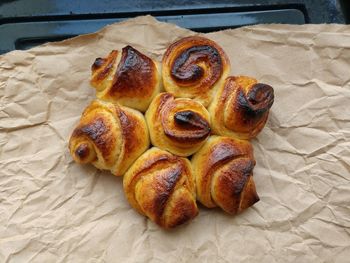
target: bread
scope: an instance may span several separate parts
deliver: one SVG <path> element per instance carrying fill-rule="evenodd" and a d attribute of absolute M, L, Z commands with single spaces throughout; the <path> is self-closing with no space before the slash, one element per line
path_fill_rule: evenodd
<path fill-rule="evenodd" d="M 84 111 L 78 125 L 74 130 L 69 141 L 69 150 L 74 160 L 78 163 L 92 163 L 96 168 L 109 170 L 115 175 L 120 176 L 124 174 L 127 169 L 142 153 L 148 149 L 149 145 L 149 136 L 147 126 L 143 115 L 138 111 L 125 107 L 121 107 L 115 104 L 98 100 L 94 100 Z"/>
<path fill-rule="evenodd" d="M 92 67 L 91 85 L 95 88 L 98 99 L 93 101 L 85 110 L 69 141 L 69 150 L 75 161 L 82 164 L 91 163 L 98 168 L 108 170 L 118 176 L 124 175 L 123 188 L 128 201 L 134 209 L 163 228 L 172 228 L 188 222 L 198 215 L 197 200 L 208 208 L 219 207 L 233 216 L 259 201 L 253 178 L 253 170 L 255 163 L 252 146 L 248 139 L 254 138 L 263 128 L 274 100 L 274 89 L 269 85 L 258 83 L 256 79 L 244 76 L 228 77 L 230 70 L 230 62 L 222 48 L 212 40 L 198 36 L 191 36 L 179 40 L 169 46 L 163 57 L 161 76 L 159 64 L 130 46 L 123 47 L 122 52 L 114 50 L 105 58 L 97 58 Z M 193 155 L 191 161 L 185 158 Z M 167 92 L 162 92 L 163 85 Z M 150 141 L 154 147 L 150 149 Z"/>
<path fill-rule="evenodd" d="M 172 228 L 187 222 L 195 217 L 198 213 L 195 196 L 195 189 L 191 167 L 190 163 L 187 159 L 175 156 L 168 152 L 153 147 L 138 158 L 126 173 L 123 179 L 123 186 L 127 199 L 133 208 L 141 214 L 146 216 L 162 227 L 167 228 Z"/>
<path fill-rule="evenodd" d="M 192 164 L 196 185 L 197 199 L 205 206 L 209 208 L 219 207 L 230 214 L 236 214 L 251 206 L 259 200 L 253 179 L 253 170 L 255 163 L 252 146 L 249 141 L 241 140 L 235 138 L 216 136 L 211 136 L 205 144 L 192 158 Z"/>
<path fill-rule="evenodd" d="M 151 141 L 153 145 L 177 155 L 182 156 L 189 156 L 199 149 L 206 140 L 210 134 L 210 119 L 208 111 L 199 103 L 190 99 L 182 98 L 175 99 L 173 95 L 169 93 L 162 93 L 155 97 L 145 115 L 147 123 L 149 128 Z"/>
<path fill-rule="evenodd" d="M 136 109 L 144 112 L 155 95 L 159 93 L 162 85 L 159 65 L 150 58 L 130 46 L 127 46 L 122 49 L 122 53 L 114 49 L 106 58 L 97 58 L 92 66 L 92 77 L 90 83 L 96 90 L 96 96 L 101 99 L 106 101 L 117 102 L 122 105 Z"/>
<path fill-rule="evenodd" d="M 225 83 L 218 91 L 209 108 L 211 118 L 213 133 L 218 135 L 227 136 L 235 136 L 244 139 L 250 139 L 256 137 L 258 133 L 262 130 L 267 120 L 269 114 L 269 110 L 274 102 L 274 91 L 272 87 L 266 84 L 258 83 L 256 79 L 245 76 L 240 76 L 236 77 L 228 77 L 225 82 Z"/>
<path fill-rule="evenodd" d="M 200 102 L 207 107 L 212 99 L 216 89 L 222 85 L 224 80 L 230 72 L 230 63 L 228 57 L 220 46 L 213 41 L 203 37 L 195 36 L 183 38 L 169 46 L 164 55 L 162 62 L 162 68 L 163 84 L 166 91 L 173 93 L 175 97 L 191 98 Z"/>

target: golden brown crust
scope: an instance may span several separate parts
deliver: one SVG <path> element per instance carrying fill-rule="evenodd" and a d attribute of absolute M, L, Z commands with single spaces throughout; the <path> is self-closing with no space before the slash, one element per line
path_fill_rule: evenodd
<path fill-rule="evenodd" d="M 244 139 L 250 139 L 255 137 L 263 128 L 267 120 L 270 109 L 274 101 L 274 92 L 272 87 L 266 84 L 258 83 L 256 79 L 244 76 L 239 76 L 237 77 L 228 77 L 222 87 L 217 94 L 209 108 L 212 119 L 212 125 L 214 134 L 226 136 L 237 136 Z"/>
<path fill-rule="evenodd" d="M 106 76 L 110 75 L 119 53 L 117 50 L 113 50 L 108 56 L 107 58 L 97 58 L 91 67 L 91 69 L 93 73 L 93 78 L 91 79 L 91 83 L 93 86 L 97 86 L 97 87 L 101 85 L 100 83 L 104 84 L 104 82 L 108 81 Z"/>
<path fill-rule="evenodd" d="M 162 63 L 162 69 L 163 83 L 166 91 L 171 92 L 177 97 L 192 98 L 201 102 L 204 106 L 208 106 L 216 89 L 221 86 L 223 81 L 230 72 L 230 63 L 228 58 L 222 48 L 213 41 L 203 37 L 196 36 L 192 36 L 181 39 L 170 45 L 164 55 Z"/>
<path fill-rule="evenodd" d="M 122 55 L 116 72 L 114 77 L 112 86 L 108 93 L 112 96 L 116 96 L 118 97 L 123 96 L 132 97 L 136 96 L 142 98 L 146 98 L 152 95 L 152 87 L 156 86 L 157 82 L 157 76 L 158 75 L 154 74 L 157 70 L 154 62 L 149 58 L 130 46 L 122 48 Z"/>
<path fill-rule="evenodd" d="M 167 152 L 154 147 L 146 152 L 139 158 L 135 162 L 126 173 L 123 180 L 124 191 L 130 204 L 140 213 L 146 216 L 159 225 L 165 228 L 172 228 L 189 221 L 197 215 L 198 211 L 195 199 L 195 189 L 191 167 L 189 161 L 184 158 L 178 157 Z"/>
<path fill-rule="evenodd" d="M 252 146 L 248 141 L 240 140 L 228 137 L 211 136 L 205 144 L 192 158 L 192 165 L 196 183 L 197 199 L 204 205 L 210 208 L 218 206 L 228 213 L 233 214 L 238 213 L 257 202 L 259 198 L 256 192 L 253 177 L 253 170 L 255 163 Z"/>
<path fill-rule="evenodd" d="M 90 82 L 92 86 L 96 88 L 97 92 L 97 97 L 103 100 L 117 102 L 122 105 L 137 109 L 142 111 L 146 110 L 153 97 L 161 90 L 161 82 L 160 73 L 156 62 L 130 46 L 127 46 L 122 49 L 121 55 L 119 51 L 113 51 L 105 58 L 97 58 L 92 67 L 92 77 Z"/>
<path fill-rule="evenodd" d="M 100 169 L 110 170 L 114 175 L 123 175 L 132 162 L 142 154 L 149 146 L 148 130 L 144 118 L 140 112 L 124 107 L 120 107 L 114 104 L 95 100 L 85 109 L 79 123 L 73 132 L 69 142 L 69 148 L 74 160 L 79 163 L 91 163 Z"/>
<path fill-rule="evenodd" d="M 115 146 L 116 139 L 113 134 L 113 125 L 105 118 L 96 114 L 97 116 L 88 123 L 77 127 L 73 132 L 72 137 L 87 137 L 90 141 L 99 151 L 107 164 L 113 164 L 113 159 L 110 153 L 113 149 L 114 144 Z M 74 151 L 77 161 L 82 160 L 83 163 L 87 157 L 93 152 L 93 148 L 89 148 L 89 142 L 80 144 L 78 148 Z"/>
<path fill-rule="evenodd" d="M 188 156 L 194 153 L 206 140 L 210 134 L 211 128 L 210 130 L 209 114 L 203 105 L 190 99 L 179 98 L 175 99 L 173 95 L 169 93 L 162 93 L 155 97 L 146 113 L 146 119 L 150 132 L 152 144 L 156 146 L 181 156 Z"/>

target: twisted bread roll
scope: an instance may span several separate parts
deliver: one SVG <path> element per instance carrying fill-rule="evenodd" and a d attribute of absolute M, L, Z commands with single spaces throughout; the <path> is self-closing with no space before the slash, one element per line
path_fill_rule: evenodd
<path fill-rule="evenodd" d="M 195 36 L 184 38 L 170 45 L 164 55 L 162 63 L 162 69 L 163 83 L 166 91 L 173 93 L 177 97 L 191 98 L 200 102 L 207 107 L 212 99 L 213 95 L 217 88 L 223 84 L 223 82 L 230 72 L 230 63 L 228 58 L 222 48 L 213 41 L 203 37 Z"/>
<path fill-rule="evenodd" d="M 146 216 L 159 225 L 165 228 L 172 228 L 189 221 L 197 215 L 198 211 L 195 198 L 195 189 L 190 162 L 184 158 L 178 157 L 160 149 L 153 147 L 138 158 L 126 173 L 123 180 L 124 191 L 128 200 L 132 207 L 142 214 Z"/>
<path fill-rule="evenodd" d="M 250 139 L 255 137 L 263 128 L 267 120 L 270 109 L 274 101 L 274 91 L 272 87 L 266 84 L 258 83 L 256 79 L 244 76 L 239 76 L 237 77 L 228 77 L 225 82 L 225 83 L 218 91 L 209 108 L 209 111 L 212 118 L 212 126 L 214 134 L 226 136 L 236 136 L 243 139 Z"/>
<path fill-rule="evenodd" d="M 118 102 L 119 104 L 133 108 L 144 112 L 155 95 L 159 93 L 161 89 L 161 79 L 159 65 L 151 59 L 130 46 L 123 47 L 121 54 L 118 50 L 114 50 L 105 58 L 97 58 L 92 66 L 92 77 L 90 82 L 93 87 L 95 87 L 97 97 L 103 100 L 114 102 Z"/>
<path fill-rule="evenodd" d="M 228 137 L 211 136 L 205 144 L 192 158 L 192 165 L 194 173 L 196 185 L 197 199 L 204 205 L 209 208 L 219 206 L 225 211 L 231 214 L 236 214 L 251 206 L 259 200 L 253 179 L 252 172 L 255 165 L 255 161 L 253 155 L 253 150 L 249 141 L 240 140 Z"/>
<path fill-rule="evenodd" d="M 173 95 L 169 93 L 161 93 L 155 97 L 145 115 L 150 132 L 151 141 L 153 145 L 169 151 L 174 154 L 181 156 L 188 156 L 192 154 L 200 148 L 210 134 L 210 126 L 209 121 L 210 117 L 208 111 L 201 104 L 190 99 L 182 98 L 175 99 Z"/>
<path fill-rule="evenodd" d="M 69 146 L 70 152 L 74 160 L 78 163 L 92 163 L 96 168 L 109 170 L 114 174 L 118 176 L 123 175 L 128 168 L 149 146 L 149 138 L 147 126 L 143 115 L 138 111 L 124 107 L 120 107 L 111 103 L 94 100 L 84 111 L 78 125 L 74 130 L 69 141 Z"/>

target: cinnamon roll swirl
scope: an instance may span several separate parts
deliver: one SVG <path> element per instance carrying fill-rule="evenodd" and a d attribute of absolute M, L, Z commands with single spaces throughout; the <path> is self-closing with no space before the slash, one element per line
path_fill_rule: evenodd
<path fill-rule="evenodd" d="M 190 99 L 182 98 L 175 99 L 173 95 L 169 93 L 162 93 L 155 97 L 146 113 L 146 119 L 150 132 L 151 141 L 153 145 L 180 156 L 189 156 L 199 149 L 206 140 L 210 134 L 210 119 L 208 111 L 199 103 Z"/>
<path fill-rule="evenodd" d="M 216 90 L 223 82 L 230 72 L 230 63 L 228 57 L 220 46 L 213 41 L 203 37 L 197 36 L 193 36 L 184 38 L 170 45 L 164 55 L 162 63 L 162 70 L 163 82 L 165 90 L 172 93 L 177 97 L 191 98 L 200 102 L 207 108 Z"/>

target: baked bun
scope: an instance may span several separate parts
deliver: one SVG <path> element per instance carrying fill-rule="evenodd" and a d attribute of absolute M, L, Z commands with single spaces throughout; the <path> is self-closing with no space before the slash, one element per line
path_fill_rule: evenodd
<path fill-rule="evenodd" d="M 147 123 L 149 128 L 151 141 L 153 145 L 177 155 L 182 156 L 188 156 L 197 151 L 206 140 L 210 134 L 210 117 L 208 112 L 203 105 L 190 99 L 182 98 L 175 99 L 173 95 L 169 93 L 161 93 L 155 97 L 145 115 Z"/>
<path fill-rule="evenodd" d="M 253 179 L 253 170 L 255 163 L 252 146 L 249 141 L 241 140 L 229 137 L 211 136 L 201 149 L 192 157 L 192 164 L 196 185 L 197 198 L 205 207 L 212 208 L 218 206 L 228 213 L 235 214 L 251 206 L 259 200 Z"/>
<path fill-rule="evenodd" d="M 217 88 L 223 84 L 223 82 L 230 72 L 230 63 L 228 57 L 220 46 L 213 41 L 203 37 L 195 36 L 182 38 L 168 47 L 162 61 L 162 68 L 163 84 L 166 91 L 173 93 L 175 97 L 181 97 L 190 98 L 199 101 L 206 107 L 209 105 Z"/>
<path fill-rule="evenodd" d="M 114 102 L 117 102 L 122 105 L 144 112 L 147 108 L 155 95 L 159 93 L 162 86 L 159 66 L 155 61 L 130 46 L 127 46 L 122 49 L 122 53 L 114 49 L 106 58 L 97 58 L 92 66 L 92 77 L 90 83 L 96 90 L 96 96 L 102 100 Z"/>
<path fill-rule="evenodd" d="M 74 160 L 78 163 L 91 163 L 99 169 L 104 169 L 109 170 L 115 175 L 120 176 L 124 174 L 127 169 L 142 153 L 148 149 L 149 145 L 149 136 L 147 126 L 143 115 L 138 111 L 125 107 L 121 107 L 115 104 L 98 100 L 94 100 L 84 111 L 78 125 L 74 130 L 69 141 L 69 150 Z"/>
<path fill-rule="evenodd" d="M 123 179 L 124 192 L 131 206 L 141 214 L 146 216 L 159 225 L 165 228 L 172 228 L 187 222 L 196 216 L 198 213 L 195 196 L 195 187 L 190 163 L 187 159 L 176 156 L 168 152 L 153 147 L 138 158 L 126 173 Z"/>
<path fill-rule="evenodd" d="M 250 139 L 256 137 L 258 133 L 262 130 L 267 120 L 269 114 L 269 110 L 274 102 L 274 91 L 272 87 L 266 84 L 258 83 L 256 79 L 245 76 L 240 76 L 236 77 L 228 77 L 225 82 L 225 83 L 218 91 L 209 108 L 211 118 L 213 133 L 218 135 L 229 136 L 236 136 L 243 139 Z"/>

